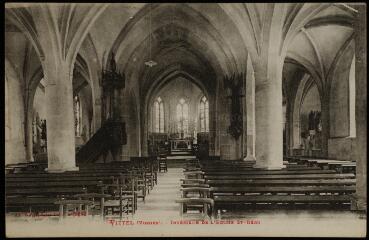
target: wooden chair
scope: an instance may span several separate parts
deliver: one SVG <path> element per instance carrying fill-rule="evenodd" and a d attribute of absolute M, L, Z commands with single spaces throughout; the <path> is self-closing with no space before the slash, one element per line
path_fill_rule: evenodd
<path fill-rule="evenodd" d="M 105 199 L 110 198 L 111 198 L 111 195 L 107 194 L 99 193 L 82 193 L 84 194 L 78 194 L 73 196 L 76 198 L 78 198 L 78 200 L 88 200 L 93 202 L 93 205 L 90 210 L 93 216 L 94 215 L 97 214 L 96 213 L 102 217 L 104 220 L 105 218 L 105 210 L 104 212 Z M 96 201 L 96 199 L 99 199 L 99 201 Z"/>
<path fill-rule="evenodd" d="M 103 216 L 112 216 L 118 214 L 120 219 L 122 220 L 124 212 L 127 216 L 129 213 L 129 199 L 123 197 L 123 192 L 121 187 L 119 183 L 117 184 L 111 184 L 105 185 L 104 193 L 111 195 L 111 197 L 107 198 L 105 202 L 104 201 L 104 205 L 103 212 L 104 210 Z M 111 214 L 109 215 L 109 211 Z"/>
<path fill-rule="evenodd" d="M 154 167 L 150 164 L 147 164 L 144 169 L 145 174 L 145 178 L 147 189 L 148 194 L 149 192 L 149 191 L 153 189 L 155 182 L 155 174 L 153 168 Z"/>
<path fill-rule="evenodd" d="M 143 191 L 138 190 L 137 183 L 137 178 L 132 174 L 128 174 L 130 175 L 121 175 L 120 178 L 120 183 L 122 187 L 122 190 L 123 198 L 128 200 L 129 205 L 128 206 L 128 211 L 133 215 L 137 209 L 137 201 L 139 194 Z"/>
<path fill-rule="evenodd" d="M 162 156 L 160 156 L 159 159 L 159 172 L 163 171 L 165 172 L 169 171 L 167 169 L 167 161 L 166 157 Z"/>
<path fill-rule="evenodd" d="M 137 195 L 137 198 L 141 198 L 145 203 L 145 200 L 147 192 L 147 187 L 145 173 L 144 171 L 137 169 L 132 170 L 130 177 L 135 178 L 134 189 Z"/>
<path fill-rule="evenodd" d="M 203 217 L 207 217 L 210 216 L 212 220 L 214 217 L 214 200 L 210 198 L 180 198 L 182 199 L 178 199 L 174 202 L 179 203 L 180 215 L 182 217 L 184 213 L 188 213 L 188 209 L 189 210 L 194 208 L 198 210 L 200 209 L 200 211 L 203 215 Z"/>
<path fill-rule="evenodd" d="M 187 198 L 188 196 L 188 194 L 197 194 L 197 196 L 193 196 L 191 197 L 207 198 L 209 197 L 210 189 L 209 187 L 205 187 L 193 186 L 195 187 L 190 187 L 182 188 L 180 189 L 182 193 L 182 198 Z"/>

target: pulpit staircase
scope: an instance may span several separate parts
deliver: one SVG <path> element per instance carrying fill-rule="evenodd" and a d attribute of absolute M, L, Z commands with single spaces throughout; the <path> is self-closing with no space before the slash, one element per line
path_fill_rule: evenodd
<path fill-rule="evenodd" d="M 122 145 L 125 145 L 127 140 L 125 128 L 125 123 L 120 121 L 112 120 L 106 120 L 103 124 L 101 128 L 89 139 L 87 143 L 80 148 L 76 154 L 76 159 L 77 165 L 82 164 L 89 163 L 93 163 L 97 161 L 99 157 L 105 154 L 110 150 L 114 148 L 118 147 Z"/>

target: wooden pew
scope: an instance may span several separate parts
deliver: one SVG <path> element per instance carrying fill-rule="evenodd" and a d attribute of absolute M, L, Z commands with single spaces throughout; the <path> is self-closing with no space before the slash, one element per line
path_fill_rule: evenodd
<path fill-rule="evenodd" d="M 356 175 L 352 174 L 301 174 L 283 175 L 285 174 L 279 175 L 232 175 L 206 175 L 205 173 L 204 178 L 207 180 L 213 179 L 214 180 L 220 180 L 225 179 L 223 180 L 250 179 L 347 179 L 351 178 L 354 179 Z"/>
<path fill-rule="evenodd" d="M 321 204 L 325 209 L 328 205 L 333 207 L 344 206 L 348 207 L 352 200 L 352 195 L 271 195 L 267 196 L 263 195 L 241 195 L 239 196 L 214 196 L 214 209 L 215 213 L 219 212 L 218 210 L 222 209 L 235 208 L 234 205 L 242 207 L 247 206 L 251 206 L 247 204 L 252 204 L 251 208 L 256 208 L 255 204 L 259 204 L 264 207 L 267 206 L 273 206 L 279 209 L 284 205 L 295 207 L 301 208 L 301 204 L 307 204 L 309 210 L 313 206 L 317 204 Z M 272 205 L 277 204 L 279 205 Z"/>
<path fill-rule="evenodd" d="M 179 180 L 185 184 L 188 183 L 205 183 L 205 179 L 181 179 Z"/>
<path fill-rule="evenodd" d="M 278 175 L 282 174 L 287 175 L 292 175 L 297 174 L 295 175 L 304 174 L 327 174 L 336 173 L 336 171 L 332 170 L 311 170 L 305 169 L 307 170 L 258 170 L 238 171 L 204 171 L 206 175 L 210 176 L 211 175 L 239 175 L 237 176 L 246 175 Z"/>
<path fill-rule="evenodd" d="M 210 190 L 211 197 L 215 195 L 226 195 L 230 193 L 234 195 L 239 194 L 255 193 L 264 194 L 270 193 L 273 194 L 278 194 L 283 193 L 290 194 L 294 193 L 295 194 L 299 193 L 300 194 L 322 194 L 320 193 L 332 194 L 336 193 L 341 194 L 349 194 L 354 193 L 356 189 L 355 186 L 290 186 L 284 185 L 286 186 L 263 186 L 261 187 L 257 186 L 235 187 L 224 186 L 218 187 L 211 187 Z"/>
<path fill-rule="evenodd" d="M 44 172 L 40 173 L 23 173 L 9 174 L 5 175 L 6 179 L 18 178 L 16 179 L 23 178 L 55 178 L 72 177 L 70 178 L 77 177 L 84 177 L 84 176 L 88 177 L 92 177 L 113 176 L 119 176 L 119 174 L 123 174 L 128 172 L 116 171 L 104 171 L 100 172 L 74 172 L 54 173 L 48 173 Z"/>
<path fill-rule="evenodd" d="M 186 168 L 185 171 L 188 170 L 188 171 L 193 170 L 214 171 L 231 171 L 235 170 L 250 171 L 260 170 L 261 169 L 247 167 L 241 166 L 225 166 L 220 165 L 216 166 L 201 167 L 193 168 L 195 167 L 189 168 L 191 167 Z M 310 167 L 302 165 L 288 165 L 283 168 L 283 170 L 296 170 L 294 171 L 303 170 L 319 170 L 322 168 L 316 167 Z"/>
<path fill-rule="evenodd" d="M 353 162 L 349 161 L 337 160 L 317 159 L 310 159 L 306 161 L 308 161 L 308 165 L 313 166 L 317 166 L 321 168 L 322 169 L 329 169 L 328 166 L 330 164 L 336 164 L 340 165 L 341 164 L 347 163 L 349 164 Z"/>
<path fill-rule="evenodd" d="M 61 200 L 76 194 L 86 193 L 86 188 L 82 187 L 74 186 L 72 187 L 52 187 L 50 188 L 46 187 L 38 188 L 10 189 L 6 190 L 6 212 L 13 211 L 13 210 L 17 211 L 21 209 L 24 209 L 29 212 L 38 211 L 40 208 L 50 210 L 56 210 L 57 208 L 54 202 Z"/>
<path fill-rule="evenodd" d="M 350 163 L 328 163 L 328 167 L 329 169 L 333 169 L 340 173 L 352 173 L 356 174 L 356 163 L 354 162 Z"/>
<path fill-rule="evenodd" d="M 135 179 L 138 175 L 142 175 L 144 184 L 148 183 L 151 188 L 153 187 L 155 178 L 153 173 L 154 169 L 152 163 L 145 160 L 144 164 L 141 162 L 136 165 L 132 165 L 132 163 L 123 162 L 118 162 L 111 164 L 94 164 L 80 165 L 80 171 L 76 171 L 59 173 L 50 173 L 43 171 L 26 171 L 14 174 L 6 174 L 7 202 L 8 209 L 14 207 L 27 206 L 31 211 L 33 207 L 55 207 L 55 201 L 60 200 L 60 196 L 69 198 L 75 196 L 75 194 L 86 194 L 86 189 L 96 191 L 88 194 L 101 194 L 105 185 L 110 184 L 119 184 L 122 180 L 123 174 L 127 177 Z M 137 169 L 134 171 L 141 171 L 134 174 L 131 173 L 132 169 Z M 39 194 L 40 197 L 31 197 Z M 128 190 L 121 189 L 123 192 Z M 137 203 L 134 208 L 137 209 Z"/>
<path fill-rule="evenodd" d="M 198 187 L 209 188 L 210 186 L 209 184 L 193 183 L 188 183 L 186 184 L 181 184 L 181 187 L 184 188 Z"/>
<path fill-rule="evenodd" d="M 297 186 L 323 186 L 327 185 L 344 186 L 350 186 L 356 184 L 356 179 L 286 179 L 282 180 L 276 179 L 278 180 L 270 179 L 272 180 L 258 179 L 237 180 L 207 180 L 205 183 L 213 187 L 216 186 L 276 186 L 280 185 Z"/>
<path fill-rule="evenodd" d="M 121 173 L 115 173 L 112 175 L 111 173 L 82 175 L 81 177 L 77 171 L 72 174 L 68 173 L 42 173 L 34 174 L 24 173 L 6 174 L 6 197 L 8 210 L 15 209 L 28 209 L 28 211 L 32 211 L 34 207 L 43 207 L 46 209 L 51 209 L 55 208 L 54 202 L 61 199 L 61 198 L 70 197 L 76 194 L 80 194 L 85 193 L 89 190 L 94 191 L 100 191 L 101 185 L 103 182 L 108 183 L 113 181 L 114 177 L 119 177 Z M 52 198 L 52 202 L 48 200 Z"/>
<path fill-rule="evenodd" d="M 214 199 L 215 211 L 219 209 L 246 207 L 265 206 L 269 207 L 278 204 L 297 207 L 304 205 L 324 206 L 345 207 L 350 206 L 351 196 L 356 190 L 355 186 L 356 182 L 354 174 L 339 174 L 333 169 L 322 170 L 317 166 L 307 166 L 285 163 L 294 167 L 277 170 L 247 169 L 241 165 L 239 168 L 224 164 L 216 166 L 202 166 L 204 182 L 210 186 L 210 196 Z M 191 174 L 191 171 L 184 171 L 184 175 Z"/>

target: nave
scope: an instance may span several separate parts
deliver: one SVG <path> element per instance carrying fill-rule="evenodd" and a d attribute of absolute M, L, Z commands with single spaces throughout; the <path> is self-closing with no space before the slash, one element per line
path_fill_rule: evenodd
<path fill-rule="evenodd" d="M 251 236 L 254 230 L 261 236 L 279 232 L 267 232 L 273 227 L 288 234 L 345 235 L 340 232 L 344 230 L 356 236 L 366 235 L 361 223 L 366 222 L 367 204 L 367 115 L 366 5 L 362 3 L 69 3 L 5 3 L 5 159 L 5 206 L 6 220 L 24 226 L 12 229 L 14 235 L 21 234 L 19 229 L 28 229 L 29 236 L 33 236 L 39 223 L 50 220 L 56 227 L 71 224 L 67 231 L 89 231 L 92 236 L 103 234 L 101 229 L 81 228 L 71 222 L 85 221 L 109 228 L 121 237 L 128 233 L 114 227 L 153 217 L 152 224 L 135 224 L 131 234 L 139 234 L 139 229 L 168 228 L 163 235 L 206 231 L 200 224 L 176 223 L 178 219 L 198 219 L 211 222 L 217 233 L 228 227 L 242 228 L 242 236 Z M 317 227 L 338 226 L 330 221 L 337 221 L 348 228 L 325 231 Z M 238 224 L 237 219 L 255 217 L 257 224 Z M 301 222 L 305 215 L 316 223 L 316 229 Z M 288 224 L 268 222 L 272 219 L 284 218 Z M 235 223 L 218 226 L 218 221 L 228 220 Z M 54 235 L 46 226 L 40 233 Z M 167 219 L 171 220 L 155 227 L 155 222 Z M 296 221 L 298 226 L 284 230 Z M 238 234 L 236 230 L 226 232 L 231 235 Z"/>

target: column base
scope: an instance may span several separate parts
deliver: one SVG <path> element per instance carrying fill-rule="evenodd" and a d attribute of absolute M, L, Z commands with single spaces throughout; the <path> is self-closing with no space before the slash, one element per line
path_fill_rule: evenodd
<path fill-rule="evenodd" d="M 351 203 L 350 210 L 354 211 L 367 213 L 367 204 L 365 200 L 364 199 L 360 199 L 357 195 L 358 194 L 354 194 L 352 198 Z"/>
<path fill-rule="evenodd" d="M 284 165 L 280 166 L 273 166 L 265 168 L 268 170 L 278 170 L 286 168 L 286 166 L 282 166 Z"/>
<path fill-rule="evenodd" d="M 256 160 L 255 156 L 251 155 L 247 155 L 243 160 L 244 161 L 256 161 Z"/>
<path fill-rule="evenodd" d="M 254 168 L 261 169 L 267 169 L 265 166 L 256 164 L 252 167 Z"/>
<path fill-rule="evenodd" d="M 268 166 L 270 167 L 266 166 L 260 165 L 255 164 L 253 168 L 255 168 L 267 170 L 277 170 L 284 169 L 287 167 L 283 165 L 281 166 Z"/>
<path fill-rule="evenodd" d="M 46 171 L 50 173 L 60 173 L 68 171 L 79 171 L 79 167 L 71 167 L 73 168 L 59 169 L 53 169 L 45 168 L 45 172 Z"/>

